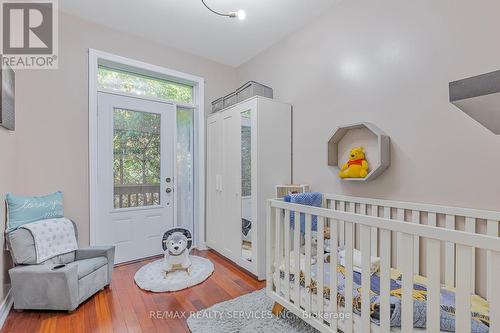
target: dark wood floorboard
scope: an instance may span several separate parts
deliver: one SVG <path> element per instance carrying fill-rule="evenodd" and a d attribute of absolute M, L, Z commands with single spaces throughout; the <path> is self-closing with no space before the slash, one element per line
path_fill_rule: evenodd
<path fill-rule="evenodd" d="M 211 277 L 199 285 L 181 291 L 168 293 L 155 293 L 144 291 L 136 286 L 133 277 L 137 270 L 152 259 L 120 266 L 115 268 L 112 282 L 109 288 L 99 292 L 81 305 L 72 313 L 49 311 L 30 311 L 16 312 L 12 310 L 8 316 L 0 333 L 38 333 L 89 333 L 100 332 L 104 333 L 113 332 L 117 333 L 128 332 L 159 332 L 178 333 L 189 332 L 186 322 L 186 318 L 179 318 L 157 319 L 150 316 L 150 311 L 183 311 L 187 313 L 200 310 L 211 306 L 217 303 L 237 297 L 265 287 L 265 282 L 257 281 L 254 277 L 242 270 L 231 262 L 212 251 L 199 251 L 193 250 L 193 254 L 208 258 L 214 263 L 215 270 Z"/>

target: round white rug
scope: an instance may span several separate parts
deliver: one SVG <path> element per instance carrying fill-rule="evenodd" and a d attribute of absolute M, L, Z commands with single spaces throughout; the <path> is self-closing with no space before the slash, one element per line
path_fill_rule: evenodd
<path fill-rule="evenodd" d="M 197 256 L 189 255 L 192 263 L 191 270 L 191 274 L 188 275 L 186 271 L 178 271 L 170 272 L 165 278 L 165 274 L 162 268 L 163 258 L 145 265 L 137 271 L 134 277 L 136 284 L 142 289 L 157 292 L 162 292 L 175 291 L 187 288 L 203 282 L 213 273 L 214 269 L 213 263 L 208 259 Z"/>

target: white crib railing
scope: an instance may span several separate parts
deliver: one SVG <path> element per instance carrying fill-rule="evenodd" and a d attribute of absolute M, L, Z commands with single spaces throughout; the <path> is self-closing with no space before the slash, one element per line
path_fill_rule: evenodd
<path fill-rule="evenodd" d="M 498 237 L 499 231 L 500 212 L 454 207 L 416 203 L 384 200 L 346 196 L 330 194 L 324 194 L 325 207 L 342 211 L 354 212 L 358 214 L 381 217 L 419 224 L 425 224 L 455 230 L 459 230 L 457 221 L 461 221 L 463 231 L 470 233 L 484 233 L 491 236 Z M 455 286 L 456 266 L 456 250 L 453 243 L 446 243 L 442 246 L 444 257 L 443 275 L 440 281 L 449 286 Z M 496 279 L 491 270 L 491 251 L 486 252 L 486 299 L 490 297 L 489 293 L 492 289 L 492 282 Z M 420 274 L 421 241 L 416 235 L 413 239 L 414 245 L 414 274 Z M 372 253 L 377 253 L 378 235 L 376 229 L 372 229 Z M 391 260 L 395 258 L 392 263 L 392 267 L 399 267 L 400 260 L 396 253 L 391 253 Z M 470 280 L 472 291 L 481 293 L 481 290 L 476 290 L 475 274 Z M 471 249 L 472 264 L 475 268 L 476 253 L 475 248 Z M 391 242 L 396 244 L 401 238 L 396 236 Z M 340 244 L 343 244 L 341 231 Z M 481 225 L 486 227 L 481 230 Z M 342 222 L 340 227 L 342 232 Z M 355 238 L 357 230 L 355 230 Z"/>
<path fill-rule="evenodd" d="M 371 332 L 370 311 L 370 259 L 372 255 L 380 257 L 380 332 L 390 332 L 390 277 L 391 267 L 397 267 L 402 273 L 402 304 L 401 332 L 413 332 L 413 283 L 415 274 L 421 274 L 420 241 L 427 247 L 425 267 L 427 282 L 427 332 L 440 332 L 441 249 L 444 242 L 445 283 L 456 287 L 456 332 L 471 332 L 470 298 L 474 291 L 475 261 L 475 249 L 482 249 L 488 252 L 487 292 L 490 309 L 490 332 L 500 332 L 500 288 L 493 287 L 493 281 L 500 279 L 500 239 L 498 235 L 498 224 L 500 213 L 486 211 L 377 200 L 331 195 L 324 195 L 326 209 L 287 203 L 280 200 L 270 200 L 268 210 L 267 251 L 267 294 L 276 301 L 322 332 L 337 332 L 337 327 L 346 333 L 353 332 L 353 251 L 356 247 L 356 232 L 362 259 L 361 302 L 361 317 L 356 332 Z M 304 245 L 305 261 L 304 274 L 305 286 L 311 286 L 311 264 L 313 255 L 317 256 L 316 294 L 309 290 L 304 303 L 301 299 L 299 276 L 300 268 L 300 248 Z M 341 310 L 337 304 L 337 246 L 345 246 L 345 305 Z M 326 226 L 330 227 L 330 263 L 324 263 L 324 247 L 323 234 Z M 317 216 L 317 251 L 313 254 L 311 225 L 312 216 Z M 476 233 L 475 223 L 482 219 L 488 221 L 487 235 Z M 455 229 L 456 216 L 465 217 L 465 231 Z M 326 309 L 323 297 L 323 288 L 326 283 L 329 287 L 330 301 Z M 303 242 L 300 232 L 300 213 L 305 213 L 305 232 Z M 330 281 L 323 281 L 323 265 L 330 265 Z M 391 262 L 391 251 L 395 245 L 397 254 L 397 266 Z M 444 227 L 436 226 L 439 214 L 444 214 Z M 295 228 L 290 228 L 290 214 L 293 210 L 295 217 Z M 340 312 L 349 315 L 340 321 L 334 314 Z M 289 277 L 291 270 L 296 274 L 292 287 Z M 280 280 L 280 265 L 284 266 L 284 280 Z M 422 215 L 426 215 L 428 223 L 422 224 Z M 397 243 L 390 240 L 393 233 L 397 236 Z M 290 256 L 292 252 L 294 267 L 290 267 Z M 393 209 L 396 211 L 396 219 L 391 219 Z M 312 307 L 316 297 L 316 306 Z M 279 278 L 274 279 L 275 272 Z"/>

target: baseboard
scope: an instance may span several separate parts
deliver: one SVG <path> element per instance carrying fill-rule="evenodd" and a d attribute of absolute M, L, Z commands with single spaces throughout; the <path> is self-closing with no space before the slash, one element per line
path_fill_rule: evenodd
<path fill-rule="evenodd" d="M 9 313 L 13 305 L 13 298 L 11 294 L 11 289 L 9 289 L 6 296 L 0 305 L 0 329 L 2 328 Z"/>
<path fill-rule="evenodd" d="M 206 250 L 208 250 L 209 249 L 206 244 L 205 242 L 200 242 L 197 246 L 193 247 L 201 251 Z"/>

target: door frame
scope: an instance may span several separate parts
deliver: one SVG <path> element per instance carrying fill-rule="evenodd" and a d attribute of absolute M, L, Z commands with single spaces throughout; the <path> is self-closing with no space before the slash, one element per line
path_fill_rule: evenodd
<path fill-rule="evenodd" d="M 96 239 L 96 223 L 97 160 L 98 130 L 98 108 L 97 104 L 98 94 L 97 74 L 99 65 L 105 65 L 112 68 L 131 71 L 135 73 L 186 84 L 192 85 L 194 89 L 194 104 L 187 104 L 162 99 L 146 98 L 150 100 L 154 100 L 172 103 L 175 109 L 179 106 L 194 109 L 194 171 L 193 175 L 194 179 L 194 231 L 194 246 L 199 249 L 206 249 L 205 238 L 205 129 L 204 102 L 204 78 L 136 60 L 89 48 L 88 52 L 89 116 L 89 191 L 90 225 L 90 245 L 95 245 Z M 174 211 L 174 224 L 177 224 L 177 215 Z M 174 140 L 174 146 L 176 146 L 177 138 L 175 133 Z M 174 173 L 176 164 L 174 162 Z"/>

